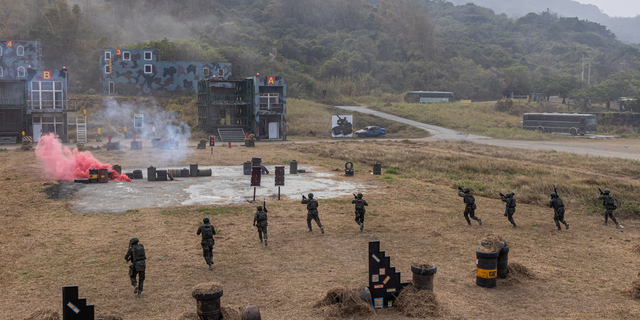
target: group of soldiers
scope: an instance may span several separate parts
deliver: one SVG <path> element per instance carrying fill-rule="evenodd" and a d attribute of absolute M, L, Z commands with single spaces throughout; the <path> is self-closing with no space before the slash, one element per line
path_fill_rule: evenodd
<path fill-rule="evenodd" d="M 125 261 L 131 261 L 129 272 L 131 283 L 135 288 L 133 293 L 140 297 L 143 290 L 143 285 L 145 278 L 145 251 L 143 246 L 136 237 L 130 240 L 129 249 L 125 256 Z M 202 236 L 201 245 L 203 249 L 203 256 L 210 270 L 212 270 L 213 260 L 213 247 L 215 243 L 213 236 L 217 234 L 215 228 L 210 222 L 209 218 L 204 217 L 202 225 L 197 229 L 197 234 Z M 259 241 L 267 246 L 267 230 L 268 222 L 266 200 L 262 206 L 257 206 L 257 210 L 254 215 L 253 226 L 257 227 Z M 324 235 L 324 230 L 318 215 L 318 201 L 314 197 L 313 193 L 309 193 L 308 198 L 303 195 L 301 203 L 306 204 L 308 232 L 313 232 L 311 221 L 314 220 Z M 458 195 L 464 199 L 465 206 L 464 215 L 468 225 L 472 225 L 470 219 L 476 220 L 482 226 L 482 220 L 475 216 L 476 205 L 474 197 L 468 187 L 459 187 Z M 554 192 L 550 194 L 551 198 L 548 206 L 554 209 L 554 220 L 558 230 L 562 230 L 560 223 L 564 224 L 567 230 L 569 225 L 564 219 L 565 207 L 554 186 Z M 599 199 L 603 201 L 603 205 L 606 209 L 604 225 L 606 226 L 609 218 L 616 224 L 616 228 L 622 227 L 614 217 L 613 211 L 617 208 L 608 188 L 600 193 Z M 361 193 L 357 193 L 351 203 L 355 205 L 355 221 L 360 227 L 360 232 L 364 231 L 364 217 L 368 204 Z M 516 206 L 515 193 L 500 194 L 502 201 L 506 203 L 504 216 L 506 216 L 514 228 L 518 227 L 513 218 Z"/>
<path fill-rule="evenodd" d="M 474 196 L 470 193 L 470 189 L 467 187 L 463 188 L 458 186 L 459 191 L 458 195 L 464 199 L 465 206 L 464 215 L 468 225 L 471 225 L 470 218 L 477 221 L 482 226 L 482 220 L 475 216 L 476 205 Z M 564 219 L 565 207 L 563 201 L 559 196 L 555 187 L 554 188 L 554 192 L 550 194 L 551 199 L 549 203 L 549 207 L 554 209 L 554 221 L 559 231 L 562 230 L 560 223 L 564 224 L 566 229 L 568 229 L 569 225 Z M 610 194 L 610 189 L 606 189 L 600 192 L 598 199 L 603 201 L 603 205 L 606 209 L 604 217 L 605 217 L 604 225 L 606 226 L 609 218 L 616 224 L 616 228 L 620 228 L 622 227 L 617 221 L 613 214 L 613 210 L 617 209 L 614 198 Z M 501 199 L 506 205 L 504 216 L 508 217 L 508 220 L 512 225 L 515 229 L 517 226 L 513 218 L 516 208 L 516 204 L 515 193 L 510 193 L 504 194 L 500 193 Z"/>

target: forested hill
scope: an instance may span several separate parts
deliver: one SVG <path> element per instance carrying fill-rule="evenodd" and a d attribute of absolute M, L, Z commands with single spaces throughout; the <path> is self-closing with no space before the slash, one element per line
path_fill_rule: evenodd
<path fill-rule="evenodd" d="M 513 18 L 519 18 L 531 12 L 538 13 L 549 10 L 552 12 L 564 17 L 577 17 L 582 20 L 587 20 L 599 23 L 604 25 L 616 34 L 617 38 L 623 42 L 640 44 L 640 16 L 632 17 L 612 17 L 600 11 L 597 6 L 589 4 L 584 4 L 571 0 L 538 0 L 534 1 L 526 0 L 448 0 L 457 5 L 463 5 L 469 3 L 473 3 L 479 6 L 490 8 L 497 13 L 504 13 Z"/>
<path fill-rule="evenodd" d="M 640 75 L 640 54 L 637 49 L 619 42 L 605 26 L 572 18 L 560 18 L 550 13 L 530 14 L 518 19 L 496 14 L 491 10 L 473 5 L 456 6 L 446 1 L 384 0 L 375 5 L 359 0 L 119 0 L 101 1 L 77 0 L 78 4 L 71 4 L 64 0 L 38 0 L 28 1 L 0 0 L 0 39 L 41 39 L 44 45 L 45 61 L 52 68 L 64 65 L 69 67 L 73 89 L 80 92 L 95 90 L 99 73 L 97 51 L 102 48 L 129 47 L 159 47 L 164 60 L 195 60 L 229 62 L 234 64 L 234 76 L 239 78 L 259 72 L 287 76 L 290 96 L 317 98 L 322 89 L 327 89 L 332 97 L 413 90 L 438 90 L 455 92 L 457 98 L 479 100 L 500 98 L 507 89 L 519 93 L 542 92 L 565 95 L 583 87 L 580 77 L 582 57 L 592 56 L 591 81 L 603 87 L 598 97 L 626 95 L 634 92 Z M 612 92 L 613 88 L 624 88 L 623 92 Z"/>

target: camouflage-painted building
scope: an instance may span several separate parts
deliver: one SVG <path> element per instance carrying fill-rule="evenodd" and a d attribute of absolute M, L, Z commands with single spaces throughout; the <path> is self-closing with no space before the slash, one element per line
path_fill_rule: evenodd
<path fill-rule="evenodd" d="M 36 142 L 41 134 L 52 132 L 60 136 L 62 140 L 67 141 L 67 69 L 51 70 L 45 69 L 40 41 L 2 40 L 0 44 L 0 137 L 20 138 L 23 132 L 28 136 L 33 136 Z"/>
<path fill-rule="evenodd" d="M 242 80 L 228 80 L 216 78 L 205 79 L 198 82 L 198 113 L 200 126 L 207 132 L 213 132 L 221 128 L 242 128 L 247 132 L 253 132 L 258 139 L 286 139 L 287 120 L 286 113 L 286 82 L 284 77 L 256 75 Z"/>
<path fill-rule="evenodd" d="M 174 92 L 189 91 L 197 92 L 197 82 L 214 76 L 218 78 L 229 79 L 232 74 L 232 65 L 228 63 L 202 62 L 168 61 L 161 61 L 161 53 L 159 49 L 107 49 L 100 51 L 100 66 L 101 70 L 100 85 L 100 92 L 109 95 L 155 95 Z"/>

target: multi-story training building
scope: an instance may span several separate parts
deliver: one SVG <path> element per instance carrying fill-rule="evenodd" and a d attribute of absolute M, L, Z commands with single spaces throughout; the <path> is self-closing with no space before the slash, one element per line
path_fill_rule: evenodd
<path fill-rule="evenodd" d="M 218 78 L 229 79 L 232 74 L 232 65 L 228 63 L 202 62 L 170 61 L 162 61 L 160 49 L 106 49 L 100 51 L 100 66 L 101 70 L 100 85 L 100 92 L 109 95 L 158 95 L 164 93 L 173 93 L 187 91 L 197 92 L 197 82 L 214 76 Z"/>
<path fill-rule="evenodd" d="M 53 132 L 59 136 L 63 141 L 67 141 L 67 69 L 63 67 L 59 69 L 46 69 L 44 63 L 40 41 L 0 40 L 0 139 L 14 142 L 24 136 L 31 136 L 37 142 L 41 134 Z"/>

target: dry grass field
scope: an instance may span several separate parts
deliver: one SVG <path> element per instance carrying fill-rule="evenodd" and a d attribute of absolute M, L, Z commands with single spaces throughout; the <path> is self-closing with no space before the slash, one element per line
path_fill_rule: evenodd
<path fill-rule="evenodd" d="M 640 315 L 640 302 L 630 299 L 623 292 L 637 276 L 640 253 L 632 250 L 640 241 L 637 203 L 640 203 L 638 162 L 555 153 L 504 149 L 461 142 L 396 142 L 258 144 L 256 148 L 218 148 L 212 157 L 207 150 L 199 150 L 183 162 L 205 165 L 238 165 L 256 155 L 267 165 L 282 164 L 290 159 L 331 172 L 341 173 L 345 160 L 355 160 L 356 176 L 351 178 L 379 186 L 364 198 L 369 202 L 363 235 L 354 221 L 352 198 L 320 200 L 320 216 L 326 232 L 306 233 L 306 210 L 297 200 L 269 201 L 269 247 L 260 246 L 252 221 L 255 204 L 223 206 L 194 206 L 140 209 L 121 214 L 71 214 L 66 200 L 47 199 L 43 189 L 58 182 L 40 178 L 40 166 L 32 151 L 0 151 L 0 250 L 0 319 L 23 319 L 35 307 L 48 307 L 61 311 L 61 286 L 79 285 L 81 295 L 96 306 L 97 316 L 115 312 L 127 319 L 175 319 L 184 312 L 195 311 L 195 300 L 189 295 L 194 284 L 218 280 L 224 287 L 223 305 L 259 305 L 263 319 L 324 319 L 324 313 L 313 306 L 331 287 L 367 285 L 367 243 L 376 239 L 406 281 L 411 281 L 410 262 L 424 259 L 438 266 L 434 288 L 444 319 L 637 319 Z M 489 232 L 505 237 L 511 246 L 510 261 L 520 263 L 536 274 L 534 279 L 519 281 L 499 281 L 496 289 L 485 289 L 475 286 L 475 252 L 482 237 Z M 124 259 L 130 237 L 137 236 L 147 249 L 147 277 L 142 299 L 135 298 L 128 277 L 128 264 Z M 214 271 L 207 270 L 196 231 L 204 215 L 210 217 L 219 234 L 214 249 Z M 602 208 L 593 198 L 598 195 L 596 186 L 609 187 L 620 202 L 616 215 L 625 228 L 603 227 Z M 100 161 L 126 166 L 148 166 L 158 151 L 145 151 L 142 157 L 131 151 L 109 152 L 102 150 L 93 152 Z M 459 185 L 469 186 L 475 194 L 482 225 L 467 226 L 462 215 L 464 206 L 455 188 Z M 570 230 L 556 231 L 552 209 L 544 206 L 555 183 L 567 206 L 566 220 L 570 225 Z M 519 202 L 514 217 L 520 227 L 513 229 L 503 215 L 504 206 L 496 194 L 514 191 Z M 384 309 L 367 318 L 380 319 L 407 319 L 394 309 Z M 376 159 L 383 162 L 383 176 L 374 176 L 368 173 Z M 119 200 L 103 198 L 95 202 Z"/>

